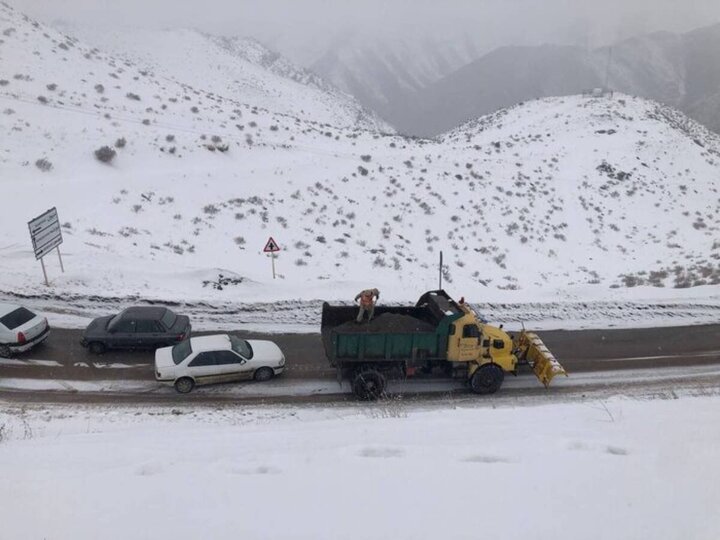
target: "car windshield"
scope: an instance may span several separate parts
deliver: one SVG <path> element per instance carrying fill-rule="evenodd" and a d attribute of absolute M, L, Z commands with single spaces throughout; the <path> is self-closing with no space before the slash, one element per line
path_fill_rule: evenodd
<path fill-rule="evenodd" d="M 112 317 L 109 321 L 107 325 L 107 329 L 111 330 L 111 331 L 115 329 L 121 320 L 124 313 L 126 313 L 124 309 L 123 311 L 116 315 Z"/>
<path fill-rule="evenodd" d="M 164 314 L 161 319 L 162 323 L 167 329 L 171 329 L 174 325 L 177 317 L 170 309 L 166 309 Z"/>
<path fill-rule="evenodd" d="M 12 330 L 23 325 L 34 318 L 35 314 L 23 307 L 20 307 L 0 318 L 0 323 L 10 330 Z"/>
<path fill-rule="evenodd" d="M 187 339 L 175 345 L 172 349 L 172 357 L 175 364 L 178 365 L 189 356 L 192 352 L 191 343 L 191 339 Z"/>
<path fill-rule="evenodd" d="M 251 359 L 253 355 L 253 351 L 250 343 L 245 340 L 238 338 L 234 336 L 230 336 L 231 346 L 234 351 L 242 356 L 247 359 Z"/>

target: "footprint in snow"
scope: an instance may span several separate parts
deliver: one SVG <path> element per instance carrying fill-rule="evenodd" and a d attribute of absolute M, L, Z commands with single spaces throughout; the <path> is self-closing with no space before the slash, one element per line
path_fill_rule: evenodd
<path fill-rule="evenodd" d="M 163 468 L 161 464 L 156 462 L 150 462 L 142 465 L 136 469 L 135 474 L 139 476 L 153 476 L 163 472 Z"/>
<path fill-rule="evenodd" d="M 404 457 L 405 451 L 403 449 L 395 448 L 390 448 L 384 447 L 382 448 L 363 448 L 359 453 L 360 457 L 380 458 Z"/>
<path fill-rule="evenodd" d="M 229 471 L 233 474 L 244 475 L 253 475 L 257 474 L 261 475 L 272 474 L 280 474 L 282 470 L 272 467 L 264 465 L 249 469 L 241 468 L 234 468 Z"/>
<path fill-rule="evenodd" d="M 579 441 L 575 441 L 568 444 L 567 448 L 570 450 L 583 451 L 603 451 L 608 454 L 620 456 L 624 456 L 629 454 L 628 450 L 622 447 L 610 445 L 603 447 L 592 445 Z"/>
<path fill-rule="evenodd" d="M 513 463 L 509 459 L 497 456 L 487 455 L 476 455 L 467 457 L 462 460 L 463 462 L 478 463 L 486 463 L 490 464 L 495 463 Z"/>

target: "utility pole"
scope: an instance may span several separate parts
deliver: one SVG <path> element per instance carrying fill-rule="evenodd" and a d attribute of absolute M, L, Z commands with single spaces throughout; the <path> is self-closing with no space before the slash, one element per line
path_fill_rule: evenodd
<path fill-rule="evenodd" d="M 443 261 L 443 253 L 444 252 L 440 251 L 439 260 L 439 290 L 443 289 L 442 288 L 442 281 Z"/>

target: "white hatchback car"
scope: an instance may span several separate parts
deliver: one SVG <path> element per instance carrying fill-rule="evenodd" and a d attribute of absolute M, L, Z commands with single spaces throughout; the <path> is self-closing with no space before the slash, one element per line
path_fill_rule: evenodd
<path fill-rule="evenodd" d="M 49 334 L 49 326 L 46 318 L 38 315 L 24 307 L 13 304 L 0 303 L 0 357 L 9 357 L 13 354 L 26 351 L 45 340 Z"/>
<path fill-rule="evenodd" d="M 273 342 L 257 340 L 244 340 L 234 336 L 221 334 L 208 336 L 195 337 L 183 341 L 174 346 L 157 349 L 155 355 L 155 376 L 159 382 L 173 385 L 179 393 L 188 393 L 197 385 L 253 379 L 257 381 L 266 381 L 283 372 L 285 365 L 285 357 L 280 348 Z"/>

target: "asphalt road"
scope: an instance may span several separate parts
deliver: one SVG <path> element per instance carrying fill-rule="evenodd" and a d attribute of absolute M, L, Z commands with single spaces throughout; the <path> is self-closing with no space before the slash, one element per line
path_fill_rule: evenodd
<path fill-rule="evenodd" d="M 544 342 L 570 373 L 596 371 L 720 364 L 720 325 L 618 330 L 547 331 L 539 333 Z M 54 329 L 45 343 L 9 362 L 0 361 L 0 378 L 32 378 L 66 380 L 153 380 L 153 353 L 149 351 L 110 351 L 100 356 L 94 355 L 79 345 L 82 330 Z M 242 337 L 273 340 L 284 350 L 287 360 L 285 379 L 333 379 L 336 372 L 328 365 L 319 334 L 278 334 L 266 335 L 232 332 Z"/>

